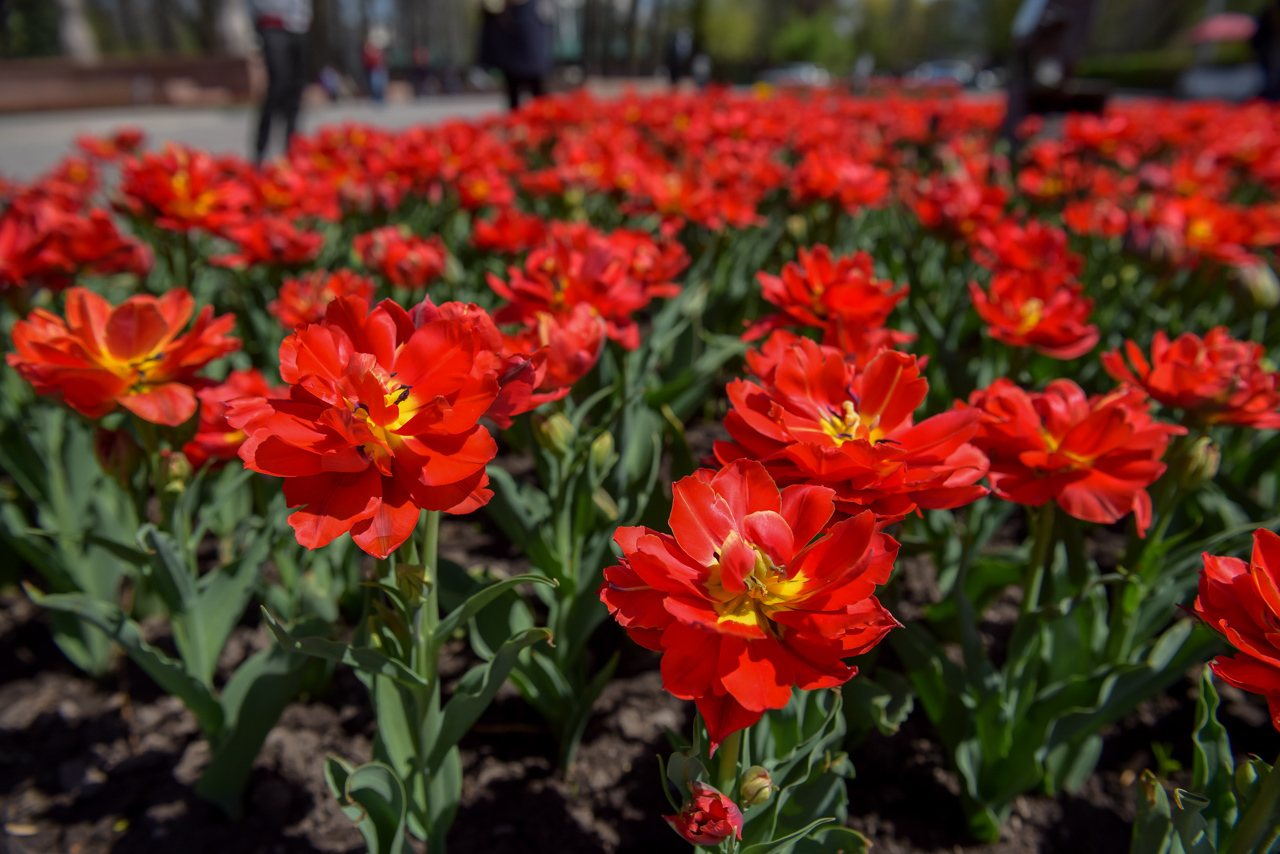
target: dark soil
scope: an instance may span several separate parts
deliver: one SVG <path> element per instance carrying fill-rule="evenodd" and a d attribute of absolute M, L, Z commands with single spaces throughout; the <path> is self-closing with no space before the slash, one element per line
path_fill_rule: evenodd
<path fill-rule="evenodd" d="M 115 679 L 97 683 L 76 671 L 52 645 L 39 610 L 18 594 L 0 599 L 0 851 L 25 854 L 124 852 L 275 854 L 363 851 L 361 838 L 333 801 L 322 778 L 321 757 L 331 753 L 356 763 L 369 760 L 373 720 L 363 688 L 349 672 L 339 668 L 325 693 L 291 704 L 268 738 L 250 781 L 243 820 L 233 824 L 193 795 L 191 788 L 207 756 L 193 717 L 134 668 L 123 664 Z M 659 818 L 669 810 L 658 783 L 657 753 L 667 751 L 664 729 L 687 730 L 691 706 L 662 691 L 656 656 L 608 633 L 602 640 L 621 644 L 625 654 L 617 675 L 598 702 L 573 772 L 567 781 L 554 771 L 555 746 L 541 721 L 508 686 L 463 743 L 464 799 L 449 841 L 453 854 L 520 852 L 649 852 L 688 851 Z M 924 716 L 917 711 L 893 737 L 872 736 L 852 754 L 858 775 L 849 784 L 851 825 L 868 835 L 882 854 L 957 852 L 989 854 L 1127 851 L 1133 773 L 1156 765 L 1153 742 L 1170 746 L 1173 758 L 1189 769 L 1196 680 L 1190 678 L 1111 729 L 1099 770 L 1078 796 L 1054 799 L 1032 794 L 1018 799 L 1003 840 L 993 845 L 968 845 L 957 782 Z M 1280 744 L 1259 701 L 1226 688 L 1222 713 L 1238 752 L 1274 756 Z M 458 560 L 486 551 L 481 528 L 458 525 L 441 544 Z M 239 627 L 222 662 L 227 669 L 268 641 L 259 628 Z M 919 579 L 903 585 L 908 607 L 927 604 L 929 584 Z M 461 643 L 450 649 L 441 673 L 457 675 L 470 661 Z M 478 561 L 509 572 L 522 568 L 496 553 Z M 1000 600 L 984 616 L 993 627 L 1003 622 Z M 1187 771 L 1173 771 L 1172 782 L 1186 784 Z"/>

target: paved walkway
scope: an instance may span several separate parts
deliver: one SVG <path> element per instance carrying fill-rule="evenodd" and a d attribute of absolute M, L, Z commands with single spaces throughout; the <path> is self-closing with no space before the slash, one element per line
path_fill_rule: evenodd
<path fill-rule="evenodd" d="M 256 128 L 257 110 L 247 106 L 207 109 L 189 109 L 173 107 L 143 107 L 44 113 L 0 115 L 0 175 L 13 180 L 29 180 L 39 175 L 72 149 L 75 136 L 86 133 L 103 134 L 123 126 L 136 126 L 146 131 L 149 147 L 170 139 L 220 153 L 247 154 Z M 391 128 L 398 128 L 456 118 L 473 118 L 498 112 L 504 107 L 502 96 L 494 94 L 439 97 L 410 102 L 375 105 L 366 101 L 343 102 L 304 109 L 300 128 L 307 132 L 325 125 L 353 121 Z"/>

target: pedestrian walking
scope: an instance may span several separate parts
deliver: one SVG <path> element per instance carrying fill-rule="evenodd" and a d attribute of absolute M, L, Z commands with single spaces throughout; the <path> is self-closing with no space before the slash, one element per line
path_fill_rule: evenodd
<path fill-rule="evenodd" d="M 537 0 L 484 0 L 479 65 L 500 70 L 505 78 L 510 110 L 515 110 L 519 105 L 523 91 L 528 91 L 531 97 L 540 97 L 544 92 L 544 80 L 552 66 L 550 16 Z"/>
<path fill-rule="evenodd" d="M 285 151 L 296 129 L 305 81 L 305 35 L 310 27 L 312 16 L 312 0 L 253 0 L 254 21 L 261 41 L 268 79 L 268 85 L 259 120 L 255 149 L 255 162 L 261 165 L 267 150 L 275 117 L 283 118 L 285 129 Z"/>
<path fill-rule="evenodd" d="M 370 96 L 375 103 L 383 103 L 389 79 L 389 75 L 385 52 L 372 31 L 363 48 L 362 53 L 362 61 L 368 77 Z"/>

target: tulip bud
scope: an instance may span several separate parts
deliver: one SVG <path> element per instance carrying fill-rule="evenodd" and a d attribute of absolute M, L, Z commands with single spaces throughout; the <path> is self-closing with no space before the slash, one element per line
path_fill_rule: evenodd
<path fill-rule="evenodd" d="M 611 432 L 606 431 L 597 436 L 590 446 L 590 461 L 598 473 L 602 476 L 611 468 L 615 460 L 614 454 L 615 442 Z"/>
<path fill-rule="evenodd" d="M 163 489 L 168 493 L 180 494 L 185 490 L 193 473 L 193 469 L 187 457 L 182 452 L 162 451 L 163 481 Z"/>
<path fill-rule="evenodd" d="M 731 837 L 741 840 L 744 823 L 742 813 L 733 801 L 712 787 L 694 780 L 690 784 L 691 796 L 678 815 L 663 816 L 673 830 L 687 841 L 695 845 L 714 846 Z"/>
<path fill-rule="evenodd" d="M 744 772 L 743 779 L 740 788 L 742 803 L 747 807 L 763 805 L 769 800 L 772 790 L 772 782 L 769 772 L 761 766 L 753 765 Z"/>
<path fill-rule="evenodd" d="M 1280 304 L 1280 281 L 1270 266 L 1260 261 L 1253 264 L 1235 267 L 1237 276 L 1248 292 L 1255 306 L 1260 309 L 1270 309 Z"/>
<path fill-rule="evenodd" d="M 1221 457 L 1219 449 L 1208 436 L 1202 436 L 1174 463 L 1175 475 L 1179 485 L 1184 489 L 1192 491 L 1215 477 L 1218 471 Z"/>
<path fill-rule="evenodd" d="M 103 471 L 127 489 L 142 460 L 142 451 L 127 430 L 110 430 L 99 427 L 94 434 L 94 451 Z"/>
<path fill-rule="evenodd" d="M 793 214 L 787 218 L 786 225 L 788 233 L 795 239 L 799 241 L 806 239 L 808 230 L 808 223 L 806 217 L 800 214 Z"/>
<path fill-rule="evenodd" d="M 561 413 L 555 413 L 544 419 L 535 419 L 533 423 L 535 439 L 543 447 L 549 450 L 562 455 L 567 453 L 574 440 L 576 432 L 571 422 Z"/>

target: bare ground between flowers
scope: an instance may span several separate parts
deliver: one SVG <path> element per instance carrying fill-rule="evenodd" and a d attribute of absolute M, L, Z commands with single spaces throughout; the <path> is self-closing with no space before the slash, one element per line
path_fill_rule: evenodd
<path fill-rule="evenodd" d="M 114 680 L 95 682 L 74 671 L 52 644 L 38 610 L 20 596 L 0 596 L 0 804 L 5 850 L 14 854 L 94 854 L 106 851 L 263 854 L 363 851 L 359 835 L 333 802 L 322 779 L 320 759 L 330 753 L 357 762 L 369 759 L 373 720 L 363 688 L 349 672 L 338 670 L 325 692 L 292 704 L 268 737 L 248 789 L 244 818 L 235 825 L 193 796 L 191 787 L 207 757 L 194 719 L 175 698 L 164 696 L 136 668 L 122 667 Z M 601 643 L 624 645 L 623 665 L 600 699 L 572 774 L 565 780 L 553 768 L 554 745 L 541 721 L 508 686 L 463 743 L 464 796 L 449 844 L 454 852 L 655 852 L 687 850 L 658 818 L 669 809 L 659 789 L 656 754 L 667 751 L 665 729 L 687 730 L 690 706 L 663 693 L 656 658 L 623 639 L 609 623 Z M 1189 770 L 1195 682 L 1187 679 L 1110 729 L 1100 769 L 1078 795 L 1054 799 L 1034 794 L 1019 798 L 1002 840 L 992 845 L 969 845 L 956 795 L 959 784 L 923 715 L 918 710 L 893 737 L 874 735 L 852 753 L 858 776 L 849 782 L 850 821 L 884 853 L 1126 852 L 1133 807 L 1127 784 L 1135 771 L 1155 766 L 1154 744 L 1164 745 Z M 1226 689 L 1223 713 L 1238 751 L 1274 755 L 1280 742 L 1255 699 Z M 509 572 L 519 572 L 519 560 L 506 561 L 482 528 L 456 525 L 443 547 Z M 919 607 L 937 595 L 927 566 L 904 561 L 903 605 Z M 224 654 L 224 670 L 268 642 L 261 630 L 241 626 Z M 999 600 L 984 615 L 984 634 L 998 644 L 1017 602 Z M 450 649 L 441 673 L 457 677 L 470 662 L 470 653 L 459 643 Z M 1186 770 L 1171 773 L 1174 783 L 1186 783 Z"/>

